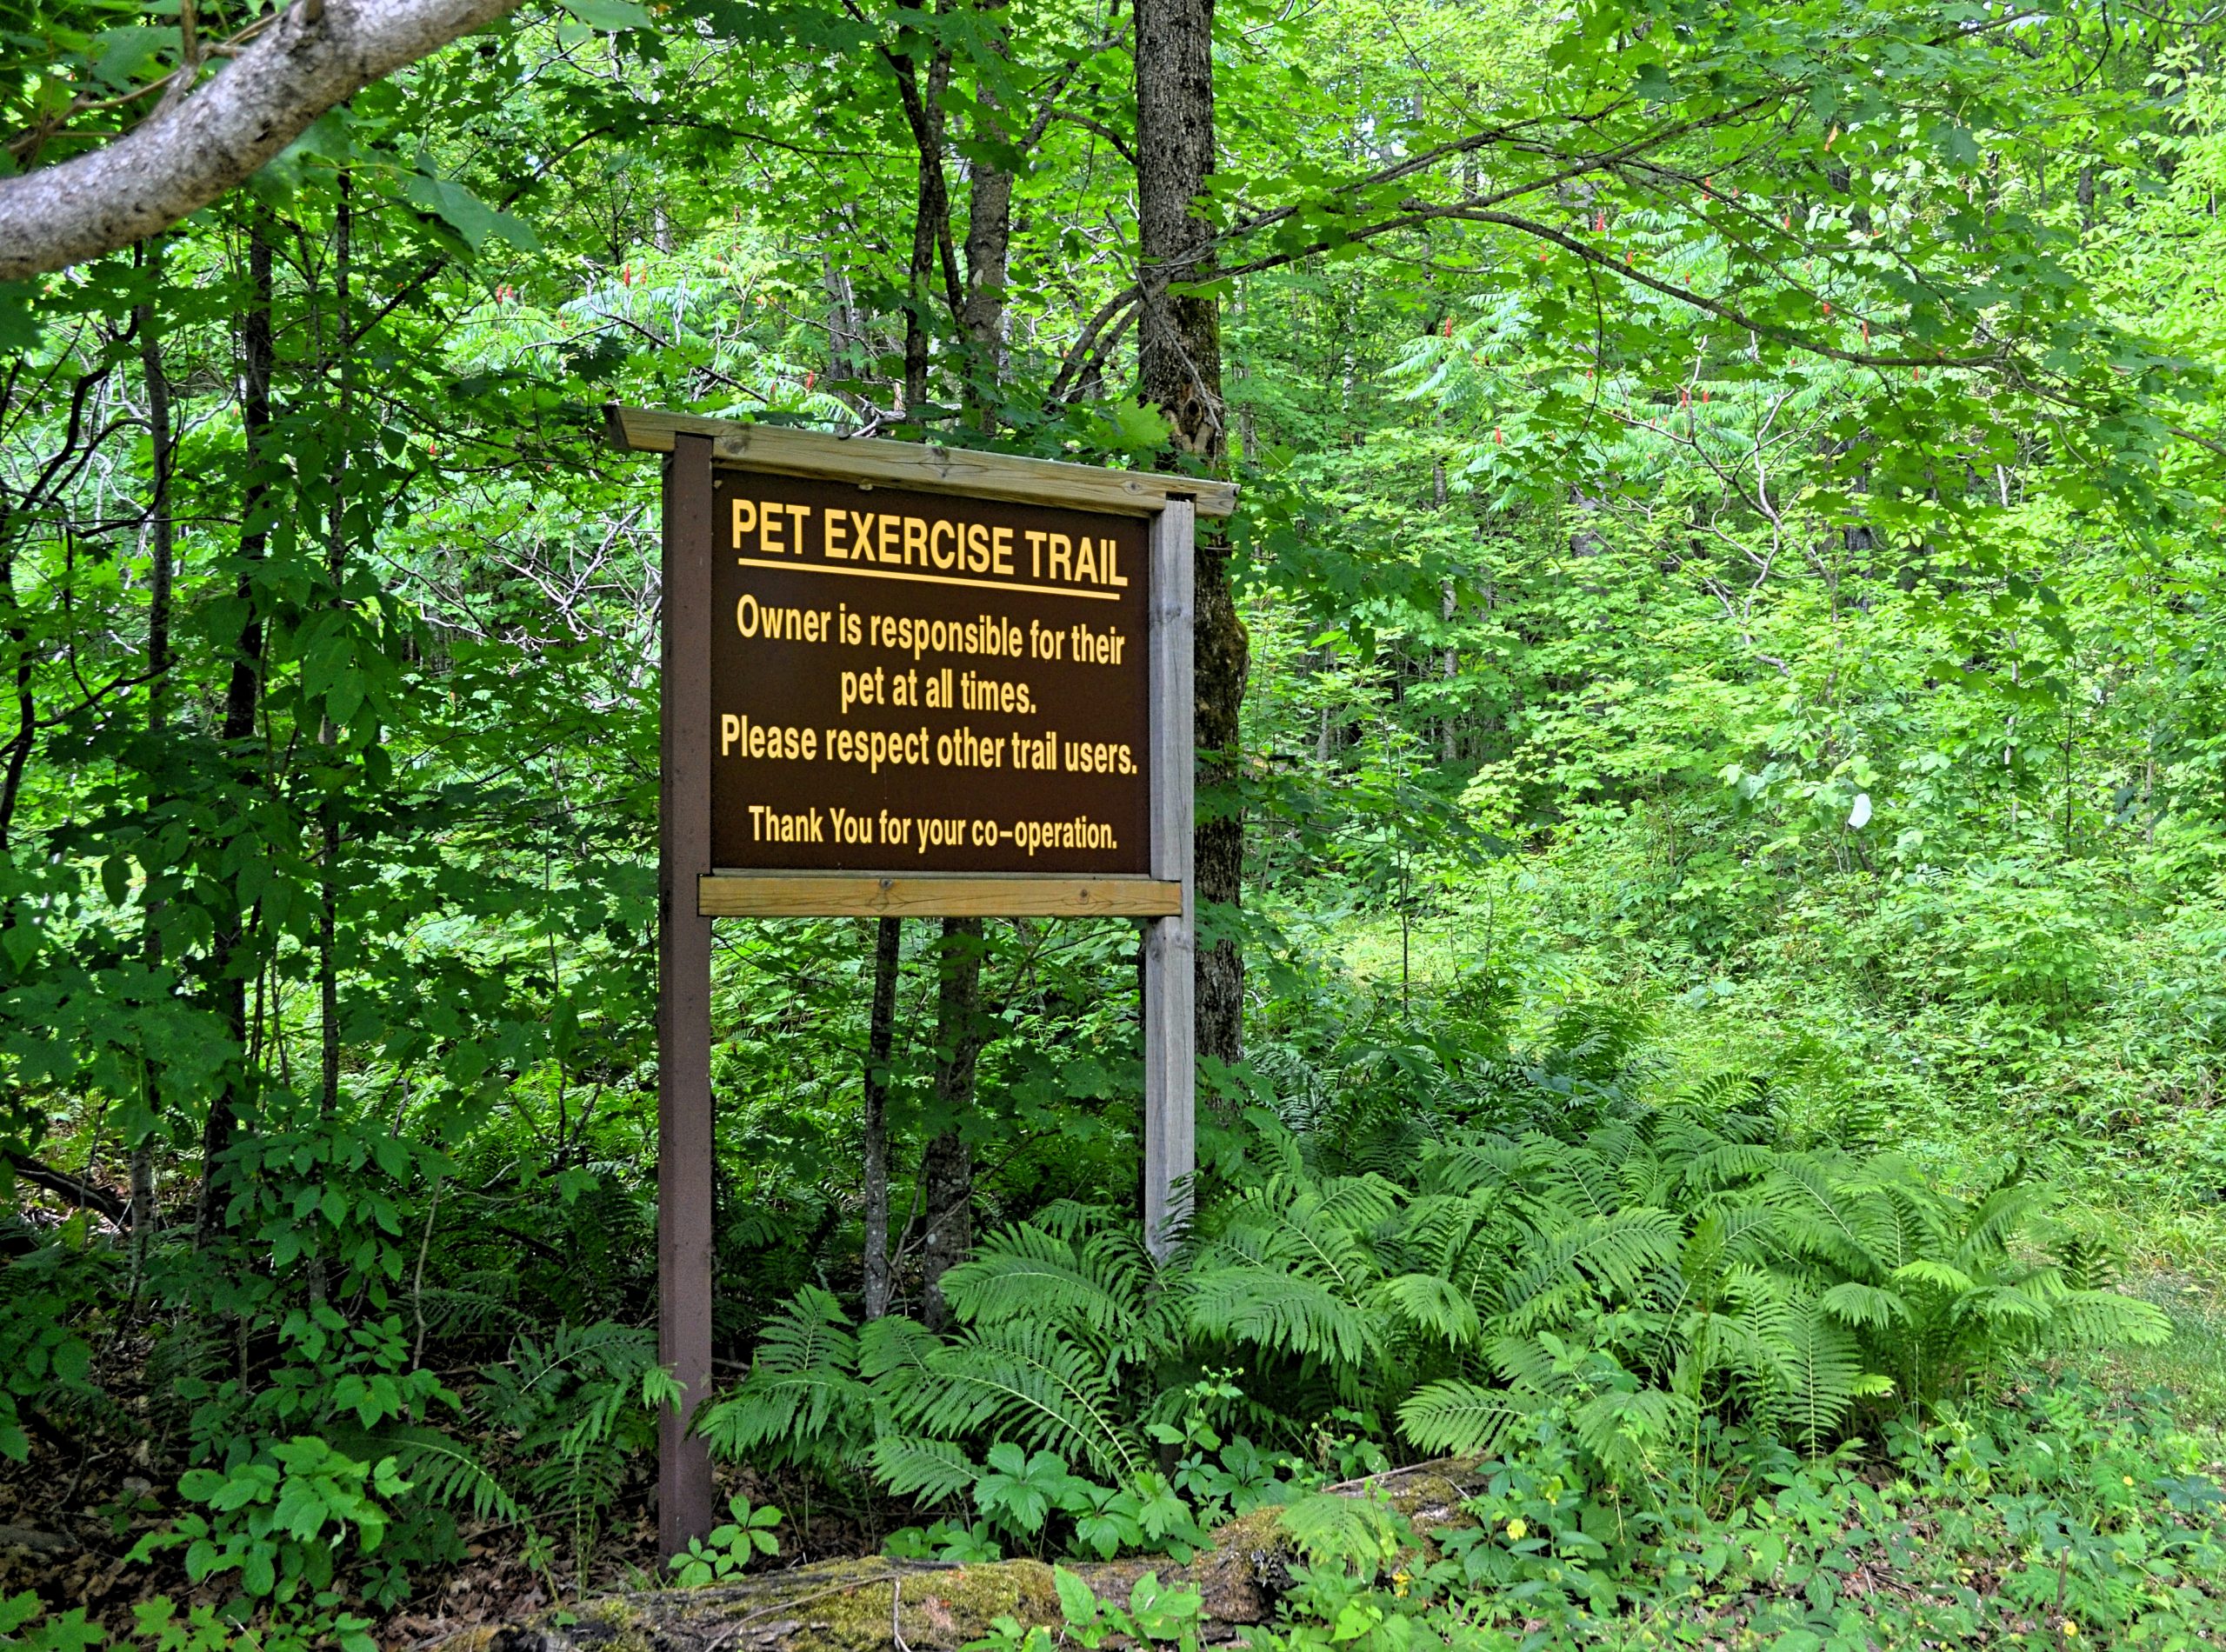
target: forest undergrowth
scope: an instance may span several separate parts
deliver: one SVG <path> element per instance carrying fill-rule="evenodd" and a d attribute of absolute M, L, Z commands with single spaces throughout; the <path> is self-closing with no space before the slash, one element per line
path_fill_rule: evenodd
<path fill-rule="evenodd" d="M 81 1366 L 58 1344 L 33 1426 L 71 1417 L 138 1468 L 73 1522 L 107 1530 L 63 1574 L 52 1554 L 18 1554 L 12 1583 L 57 1582 L 103 1609 L 13 1596 L 23 1647 L 101 1645 L 127 1577 L 145 1644 L 303 1646 L 328 1638 L 400 1645 L 598 1589 L 710 1582 L 748 1569 L 873 1551 L 955 1562 L 1156 1555 L 1172 1576 L 1226 1520 L 1273 1510 L 1297 1566 L 1274 1642 L 1331 1646 L 1763 1646 L 2208 1644 L 2226 1610 L 2226 1331 L 2215 1285 L 2221 1222 L 2189 1072 L 2132 1067 L 2115 995 L 2100 991 L 2075 1022 L 1907 1013 L 1856 974 L 1699 973 L 1603 931 L 1576 855 L 1494 869 L 1485 900 L 1416 917 L 1283 916 L 1249 1058 L 1208 1120 L 1196 1226 L 1174 1259 L 1155 1266 L 1123 1212 L 1057 1190 L 987 1230 L 941 1283 L 950 1320 L 858 1316 L 851 1277 L 821 1270 L 758 1310 L 750 1355 L 703 1416 L 734 1518 L 670 1575 L 637 1515 L 661 1386 L 647 1334 L 612 1322 L 500 1338 L 501 1358 L 473 1360 L 502 1293 L 458 1255 L 373 1336 L 320 1338 L 314 1311 L 289 1323 L 275 1387 L 251 1396 L 221 1375 L 238 1353 L 78 1320 Z M 1323 1488 L 1439 1453 L 1480 1462 L 1488 1487 L 1460 1530 L 1433 1534 Z M 195 1431 L 293 1408 L 318 1424 L 259 1462 L 165 1475 Z M 9 1473 L 1 1518 L 50 1529 L 78 1491 Z M 2089 1109 L 2177 1107 L 2180 1135 L 2111 1142 Z M 122 1260 L 62 1233 L 53 1289 Z M 1191 1635 L 1178 1592 L 1152 1608 L 1157 1638 Z M 579 1219 L 607 1226 L 621 1207 L 583 1188 Z M 57 1378 L 98 1402 L 48 1414 Z M 1071 1635 L 1114 1634 L 1071 1602 Z M 2126 1002 L 2158 990 L 2112 966 Z M 764 1244 L 744 1209 L 729 1242 Z M 350 1570 L 373 1609 L 341 1607 Z"/>
<path fill-rule="evenodd" d="M 987 1652 L 1186 1642 L 1210 1630 L 1183 1576 L 1229 1523 L 1276 1558 L 1266 1649 L 2197 1647 L 2226 1641 L 2226 559 L 2224 32 L 2208 5 L 1456 0 L 563 2 L 527 6 L 335 107 L 247 185 L 131 247 L 0 290 L 0 1648 L 306 1652 L 429 1647 L 628 1589 L 685 1589 L 838 1557 L 1150 1566 L 1150 1589 L 990 1629 Z M 604 442 L 607 405 L 1230 479 L 1237 510 L 1200 540 L 1197 626 L 1202 1134 L 1195 1222 L 1164 1261 L 1141 1245 L 1140 935 L 1128 922 L 721 922 L 713 969 L 715 1394 L 698 1416 L 730 1516 L 671 1566 L 657 1553 L 656 1270 L 659 522 L 652 465 Z M 0 171 L 80 156 L 276 34 L 270 7 L 38 0 L 0 33 Z M 1366 1482 L 1448 1453 L 1483 1488 L 1443 1529 L 1411 1530 Z"/>

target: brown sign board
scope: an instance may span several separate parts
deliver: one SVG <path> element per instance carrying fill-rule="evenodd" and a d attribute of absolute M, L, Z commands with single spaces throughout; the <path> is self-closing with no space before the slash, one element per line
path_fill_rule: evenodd
<path fill-rule="evenodd" d="M 1147 632 L 1150 571 L 1146 517 L 714 465 L 712 497 L 710 849 L 713 870 L 1143 876 L 1151 870 L 1150 686 Z"/>

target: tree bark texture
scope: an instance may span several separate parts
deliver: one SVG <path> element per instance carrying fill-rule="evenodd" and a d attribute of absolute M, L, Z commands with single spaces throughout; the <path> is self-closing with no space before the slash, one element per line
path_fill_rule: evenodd
<path fill-rule="evenodd" d="M 870 1321 L 887 1315 L 892 1297 L 891 1259 L 889 1253 L 890 1187 L 889 1143 L 886 1110 L 902 936 L 902 920 L 885 916 L 877 922 L 874 985 L 863 1087 L 863 1316 Z"/>
<path fill-rule="evenodd" d="M 175 459 L 170 382 L 162 350 L 161 316 L 151 296 L 135 310 L 142 370 L 147 397 L 152 478 L 149 512 L 148 729 L 154 750 L 163 750 L 167 727 L 175 558 L 175 524 L 170 490 Z M 135 1298 L 143 1276 L 147 1237 L 157 1223 L 152 1125 L 162 1111 L 159 1082 L 150 1068 L 143 1068 L 149 1135 L 131 1143 L 130 1158 L 131 1226 L 130 1270 Z M 143 956 L 150 969 L 160 969 L 164 954 L 157 905 L 149 905 L 143 938 Z M 162 290 L 164 243 L 157 236 L 148 242 L 145 257 L 150 294 Z M 156 792 L 149 797 L 150 811 L 163 800 Z"/>
<path fill-rule="evenodd" d="M 441 1643 L 443 1652 L 576 1652 L 638 1646 L 681 1652 L 950 1652 L 988 1636 L 996 1617 L 1059 1632 L 1063 1623 L 1050 1564 L 1028 1559 L 970 1565 L 874 1558 L 827 1562 L 755 1575 L 712 1588 L 635 1592 L 583 1602 L 510 1623 L 477 1626 Z M 1300 1556 L 1279 1528 L 1280 1509 L 1269 1507 L 1219 1529 L 1210 1547 L 1184 1566 L 1163 1557 L 1064 1564 L 1104 1601 L 1125 1604 L 1136 1581 L 1149 1570 L 1166 1583 L 1196 1588 L 1203 1599 L 1198 1639 L 1204 1645 L 1233 1645 L 1273 1621 Z M 1436 1461 L 1334 1489 L 1343 1495 L 1376 1492 L 1424 1531 L 1474 1525 L 1463 1505 L 1486 1484 L 1470 1465 Z"/>
<path fill-rule="evenodd" d="M 971 1246 L 972 1162 L 963 1123 L 973 1101 L 976 1065 L 983 1041 L 980 990 L 983 927 L 979 918 L 945 918 L 937 954 L 938 1000 L 936 1044 L 935 1100 L 946 1127 L 927 1144 L 921 1170 L 924 1217 L 922 1248 L 923 1320 L 931 1329 L 943 1329 L 950 1319 L 939 1285 L 943 1272 L 967 1256 Z"/>
<path fill-rule="evenodd" d="M 1214 169 L 1215 118 L 1212 52 L 1213 0 L 1139 0 L 1136 13 L 1140 243 L 1139 375 L 1142 395 L 1168 417 L 1173 432 L 1163 468 L 1221 470 L 1227 457 L 1218 301 L 1210 295 L 1177 290 L 1207 274 L 1212 230 L 1196 206 Z M 1196 566 L 1196 691 L 1202 803 L 1196 838 L 1195 877 L 1200 901 L 1234 907 L 1241 899 L 1243 851 L 1243 809 L 1228 793 L 1236 777 L 1240 717 L 1249 662 L 1249 641 L 1229 583 L 1227 547 L 1217 530 L 1201 535 Z M 1241 1057 L 1244 966 L 1234 937 L 1212 938 L 1210 919 L 1196 953 L 1196 1041 L 1199 1056 L 1232 1063 Z"/>
<path fill-rule="evenodd" d="M 957 319 L 966 348 L 969 399 L 977 423 L 988 429 L 1009 364 L 1006 304 L 1014 182 L 1011 171 L 977 162 L 972 172 L 964 255 L 967 290 Z M 983 148 L 1002 143 L 1007 139 L 995 92 L 987 85 L 977 86 L 976 137 Z M 985 14 L 1003 12 L 1006 0 L 981 0 L 980 10 Z"/>
<path fill-rule="evenodd" d="M 331 588 L 330 603 L 336 610 L 343 607 L 346 570 L 347 443 L 350 436 L 352 413 L 351 356 L 354 344 L 350 284 L 352 209 L 350 172 L 343 169 L 337 176 L 338 200 L 335 220 L 335 330 L 333 369 L 337 377 L 337 427 L 342 436 L 331 453 L 327 571 Z M 336 1116 L 339 1106 L 341 1048 L 337 995 L 337 867 L 341 836 L 337 803 L 329 796 L 320 806 L 320 926 L 318 981 L 320 999 L 321 1107 L 325 1117 Z M 337 731 L 328 719 L 320 719 L 320 743 L 329 750 L 337 743 Z"/>
<path fill-rule="evenodd" d="M 0 182 L 0 280 L 23 278 L 103 256 L 170 226 L 245 181 L 330 109 L 363 87 L 507 14 L 517 0 L 299 0 L 283 9 L 211 79 L 175 100 L 166 97 L 155 113 L 126 134 L 90 152 Z M 190 77 L 199 66 L 190 61 L 177 72 Z"/>
<path fill-rule="evenodd" d="M 949 46 L 939 44 L 932 50 L 923 88 L 916 70 L 903 58 L 892 59 L 915 139 L 917 157 L 914 238 L 909 269 L 904 356 L 906 416 L 916 420 L 929 395 L 930 346 L 930 283 L 936 266 L 938 252 L 948 246 L 950 232 L 949 194 L 944 169 L 944 116 L 943 102 L 950 75 L 951 57 Z M 955 309 L 957 301 L 955 269 L 946 266 L 946 296 Z"/>

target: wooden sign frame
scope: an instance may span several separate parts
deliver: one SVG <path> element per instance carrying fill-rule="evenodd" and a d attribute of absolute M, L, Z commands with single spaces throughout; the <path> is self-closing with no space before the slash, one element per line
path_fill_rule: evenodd
<path fill-rule="evenodd" d="M 1144 919 L 1144 1218 L 1148 1246 L 1163 1257 L 1181 1234 L 1195 1165 L 1194 575 L 1196 516 L 1230 515 L 1236 490 L 1225 482 L 1082 466 L 926 444 L 861 439 L 614 406 L 605 409 L 610 438 L 621 450 L 663 454 L 660 712 L 658 1200 L 659 1358 L 680 1383 L 684 1403 L 660 1418 L 659 1535 L 662 1551 L 674 1555 L 712 1529 L 715 1501 L 708 1448 L 687 1426 L 710 1389 L 712 1308 L 711 922 L 718 916 L 1126 916 Z M 710 850 L 713 481 L 716 466 L 1144 517 L 1148 523 L 1150 838 L 1148 876 L 815 873 L 714 874 Z"/>

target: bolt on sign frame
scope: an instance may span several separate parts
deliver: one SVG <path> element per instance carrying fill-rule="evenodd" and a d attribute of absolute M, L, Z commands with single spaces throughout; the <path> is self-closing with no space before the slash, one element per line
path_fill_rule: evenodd
<path fill-rule="evenodd" d="M 716 916 L 1127 916 L 1145 919 L 1145 1218 L 1147 1243 L 1163 1256 L 1184 1222 L 1195 1159 L 1193 568 L 1196 516 L 1228 516 L 1236 502 L 1234 484 L 618 407 L 605 409 L 610 439 L 622 450 L 663 455 L 661 656 L 658 1189 L 659 1356 L 684 1391 L 683 1407 L 660 1418 L 659 1540 L 668 1555 L 712 1529 L 715 1502 L 708 1447 L 686 1425 L 710 1389 L 713 1127 L 710 1081 L 711 922 Z M 915 572 L 854 571 L 957 589 L 990 652 L 1033 653 L 1043 603 L 1092 595 L 1076 583 L 1031 585 L 1047 533 L 1027 534 L 1028 523 L 1140 529 L 1143 556 L 1090 563 L 1101 597 L 1143 623 L 1142 656 L 1076 625 L 1076 649 L 1130 668 L 1117 677 L 1066 680 L 1089 718 L 1133 727 L 1140 743 L 1103 741 L 1065 749 L 1014 739 L 1010 763 L 960 754 L 910 793 L 993 816 L 968 824 L 988 830 L 927 847 L 928 832 L 856 809 L 862 754 L 830 781 L 854 809 L 742 804 L 722 755 L 802 756 L 821 729 L 763 725 L 763 701 L 803 708 L 792 666 L 746 683 L 760 722 L 715 704 L 716 670 L 734 670 L 736 645 L 721 627 L 756 626 L 756 610 L 715 605 L 736 578 L 781 581 L 763 590 L 809 590 L 811 607 L 781 610 L 814 628 L 806 640 L 845 642 L 850 604 L 828 601 L 869 586 L 823 576 L 852 571 L 824 560 L 808 570 L 777 554 L 802 554 L 806 523 L 832 536 L 835 499 L 875 500 L 917 510 L 912 544 L 903 516 L 841 510 L 840 530 L 853 550 L 879 527 L 876 559 Z M 1008 696 L 989 711 L 1013 711 L 1013 684 L 956 679 L 931 667 L 926 703 L 950 713 L 958 695 Z M 923 724 L 914 749 L 901 730 L 873 755 L 925 765 L 936 742 Z M 1001 531 L 996 569 L 950 560 L 978 526 L 980 555 Z M 843 672 L 843 711 L 854 690 L 889 698 L 890 676 Z M 997 825 L 1041 796 L 1066 818 Z M 865 832 L 859 848 L 825 842 L 836 814 Z M 930 514 L 941 503 L 952 525 L 926 561 Z M 832 728 L 819 774 L 833 769 L 838 736 L 850 758 L 850 729 Z M 761 763 L 751 772 L 792 785 L 796 766 Z M 971 567 L 1001 578 L 930 577 L 928 569 Z M 1039 550 L 1032 568 L 1018 566 L 1022 536 Z M 763 516 L 765 530 L 745 544 L 743 524 Z M 909 703 L 922 704 L 916 650 Z M 938 869 L 894 869 L 897 854 Z M 1030 662 L 1030 675 L 1059 677 L 1059 667 Z M 819 667 L 823 699 L 834 674 Z M 827 537 L 822 559 L 843 555 Z"/>

